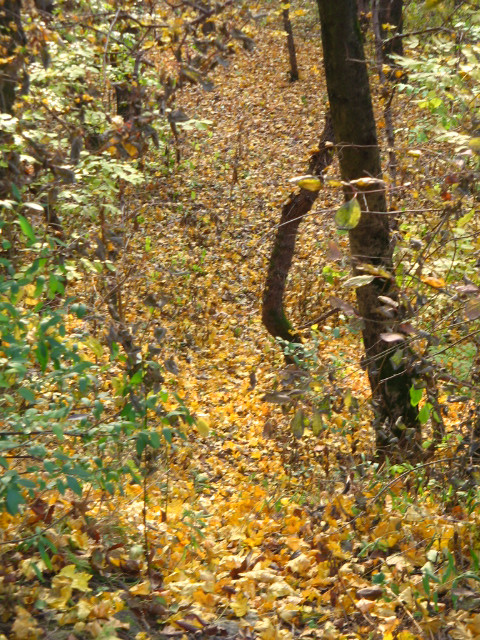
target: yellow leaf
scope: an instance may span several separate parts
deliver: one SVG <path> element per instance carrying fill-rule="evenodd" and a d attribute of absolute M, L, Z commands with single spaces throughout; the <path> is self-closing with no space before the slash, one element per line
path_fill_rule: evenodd
<path fill-rule="evenodd" d="M 202 418 L 197 418 L 195 423 L 196 425 L 197 430 L 201 436 L 205 437 L 209 435 L 209 432 L 210 428 L 207 420 L 206 420 Z"/>
<path fill-rule="evenodd" d="M 249 610 L 248 601 L 245 595 L 239 593 L 235 600 L 231 601 L 230 605 L 234 613 L 238 617 L 242 617 L 246 615 Z"/>
<path fill-rule="evenodd" d="M 426 284 L 434 288 L 441 288 L 445 287 L 445 282 L 446 281 L 441 278 L 431 277 L 424 277 L 420 280 Z"/>
<path fill-rule="evenodd" d="M 103 346 L 97 339 L 92 336 L 87 337 L 83 342 L 87 345 L 97 358 L 102 358 L 103 354 Z"/>
<path fill-rule="evenodd" d="M 72 594 L 72 589 L 70 585 L 66 585 L 59 589 L 55 589 L 51 595 L 46 597 L 46 601 L 52 609 L 65 610 L 68 606 L 68 602 Z"/>
<path fill-rule="evenodd" d="M 89 590 L 88 583 L 92 576 L 88 573 L 84 572 L 77 572 L 75 565 L 71 564 L 64 567 L 59 573 L 56 577 L 60 585 L 62 582 L 59 578 L 64 578 L 68 579 L 62 583 L 70 582 L 70 589 L 77 589 L 81 591 L 85 591 Z"/>
<path fill-rule="evenodd" d="M 16 614 L 16 618 L 12 626 L 13 638 L 16 640 L 36 640 L 44 632 L 40 628 L 39 630 L 37 621 L 33 618 L 27 610 L 20 606 L 15 607 Z"/>
<path fill-rule="evenodd" d="M 421 150 L 417 150 L 413 149 L 407 152 L 407 155 L 414 157 L 419 157 L 422 155 L 422 151 Z"/>
<path fill-rule="evenodd" d="M 384 181 L 376 178 L 368 177 L 370 176 L 366 176 L 349 182 L 357 188 L 364 189 L 370 189 L 374 188 L 378 189 L 382 189 L 386 186 Z"/>
<path fill-rule="evenodd" d="M 139 154 L 137 147 L 127 142 L 123 143 L 123 147 L 130 157 L 134 158 L 138 156 Z"/>
<path fill-rule="evenodd" d="M 480 153 L 480 137 L 474 137 L 476 138 L 471 138 L 468 144 L 469 148 L 475 152 L 476 153 Z"/>
<path fill-rule="evenodd" d="M 287 562 L 286 566 L 294 573 L 301 575 L 307 575 L 312 568 L 312 558 L 311 558 L 304 554 L 300 554 L 295 558 Z"/>
<path fill-rule="evenodd" d="M 361 217 L 361 209 L 356 196 L 349 201 L 343 204 L 337 211 L 335 217 L 335 222 L 339 230 L 351 230 L 357 226 Z"/>
<path fill-rule="evenodd" d="M 256 622 L 254 628 L 257 636 L 262 640 L 278 640 L 278 635 L 277 630 L 273 623 L 270 619 L 266 618 Z"/>
<path fill-rule="evenodd" d="M 314 192 L 319 191 L 323 183 L 321 179 L 312 175 L 305 175 L 290 179 L 289 182 L 293 183 L 302 188 Z"/>
<path fill-rule="evenodd" d="M 151 581 L 147 580 L 145 581 L 140 583 L 130 588 L 129 591 L 132 595 L 149 595 L 151 592 L 151 587 L 150 582 Z"/>

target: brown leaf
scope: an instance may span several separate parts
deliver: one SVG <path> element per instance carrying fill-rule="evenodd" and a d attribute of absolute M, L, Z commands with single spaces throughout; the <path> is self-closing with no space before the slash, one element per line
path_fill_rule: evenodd
<path fill-rule="evenodd" d="M 342 252 L 336 243 L 332 241 L 329 241 L 328 245 L 328 249 L 326 255 L 326 259 L 330 261 L 338 261 L 342 259 L 343 258 L 343 254 Z"/>
<path fill-rule="evenodd" d="M 330 296 L 328 300 L 332 307 L 336 309 L 340 309 L 342 311 L 348 316 L 354 316 L 358 315 L 357 312 L 353 306 L 341 299 L 334 296 Z"/>
<path fill-rule="evenodd" d="M 368 587 L 357 590 L 356 594 L 358 598 L 370 600 L 375 600 L 379 598 L 383 595 L 383 588 L 376 586 L 378 587 Z"/>
<path fill-rule="evenodd" d="M 476 297 L 468 301 L 465 306 L 465 315 L 468 320 L 474 320 L 480 317 L 480 297 Z"/>

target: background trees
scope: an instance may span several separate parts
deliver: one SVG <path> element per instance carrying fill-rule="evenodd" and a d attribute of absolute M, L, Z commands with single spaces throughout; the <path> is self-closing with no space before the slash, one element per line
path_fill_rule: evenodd
<path fill-rule="evenodd" d="M 118 8 L 102 2 L 56 5 L 54 16 L 52 7 L 41 2 L 23 9 L 20 2 L 8 0 L 0 8 L 1 53 L 0 106 L 2 113 L 0 188 L 2 215 L 0 329 L 4 346 L 0 373 L 1 387 L 8 391 L 1 400 L 6 452 L 20 448 L 33 460 L 25 479 L 17 468 L 15 455 L 1 459 L 6 474 L 0 488 L 2 503 L 12 515 L 37 491 L 54 486 L 63 494 L 69 489 L 81 495 L 84 481 L 113 493 L 119 477 L 133 468 L 111 459 L 108 464 L 93 462 L 91 442 L 101 437 L 105 451 L 133 437 L 138 457 L 147 449 L 171 440 L 180 415 L 192 422 L 180 400 L 172 416 L 162 408 L 167 395 L 159 388 L 163 379 L 158 346 L 160 331 L 152 322 L 148 327 L 152 348 L 142 355 L 142 344 L 128 320 L 123 284 L 139 267 L 116 260 L 139 227 L 140 216 L 125 205 L 125 194 L 156 171 L 161 180 L 180 159 L 179 132 L 204 125 L 175 107 L 176 92 L 188 83 L 209 92 L 214 86 L 206 74 L 217 66 L 226 65 L 236 46 L 251 48 L 253 43 L 236 22 L 243 8 L 226 3 L 211 5 L 125 4 Z M 101 389 L 106 344 L 119 374 L 114 393 Z M 150 432 L 145 423 L 147 411 L 157 411 L 165 422 L 160 437 Z M 70 461 L 62 444 L 66 434 L 86 446 Z M 144 158 L 150 146 L 158 151 L 157 159 L 147 164 Z M 80 302 L 77 286 L 83 281 L 89 293 Z M 75 336 L 73 344 L 66 337 L 68 323 Z M 48 394 L 57 399 L 48 404 Z"/>

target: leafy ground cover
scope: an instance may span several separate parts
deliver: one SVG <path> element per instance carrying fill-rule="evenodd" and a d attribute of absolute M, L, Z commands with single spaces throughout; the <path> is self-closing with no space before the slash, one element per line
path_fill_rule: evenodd
<path fill-rule="evenodd" d="M 478 508 L 476 478 L 465 477 L 452 454 L 458 441 L 453 437 L 436 456 L 415 467 L 406 463 L 394 466 L 372 464 L 374 442 L 368 400 L 368 383 L 359 366 L 359 336 L 345 323 L 346 302 L 338 315 L 317 323 L 349 272 L 344 239 L 335 232 L 334 214 L 341 202 L 340 190 L 327 184 L 338 179 L 336 164 L 331 167 L 317 209 L 303 222 L 286 302 L 296 326 L 305 325 L 305 370 L 285 365 L 280 348 L 267 338 L 260 319 L 261 294 L 272 237 L 281 206 L 292 189 L 289 179 L 302 174 L 323 126 L 325 101 L 318 27 L 305 17 L 298 49 L 301 82 L 288 83 L 283 34 L 267 28 L 258 33 L 256 50 L 236 56 L 209 94 L 193 87 L 182 90 L 181 105 L 189 115 L 209 125 L 181 133 L 181 167 L 166 172 L 162 158 L 144 186 L 126 188 L 125 206 L 131 214 L 123 229 L 123 248 L 107 247 L 119 273 L 124 319 L 139 337 L 155 336 L 155 352 L 165 364 L 163 411 L 176 411 L 180 399 L 196 418 L 196 427 L 179 419 L 163 445 L 138 451 L 137 468 L 119 496 L 86 487 L 82 494 L 45 490 L 19 515 L 2 514 L 1 634 L 20 640 L 43 638 L 259 638 L 266 640 L 301 638 L 474 638 L 480 635 Z M 405 209 L 418 209 L 419 192 L 441 200 L 441 192 L 433 189 L 437 167 L 430 163 L 418 170 L 418 148 L 402 162 L 403 179 L 419 177 L 414 186 L 400 192 Z M 416 106 L 403 95 L 396 104 L 397 118 L 417 117 Z M 461 420 L 452 404 L 445 420 L 447 433 L 455 433 Z M 424 275 L 425 285 L 436 290 L 445 285 L 432 274 Z M 100 362 L 105 356 L 100 339 L 89 344 Z M 412 149 L 407 125 L 398 151 Z M 118 448 L 118 462 L 133 456 L 128 446 Z M 66 437 L 65 449 L 75 452 L 75 439 Z M 115 385 L 115 370 L 106 380 L 105 387 Z"/>

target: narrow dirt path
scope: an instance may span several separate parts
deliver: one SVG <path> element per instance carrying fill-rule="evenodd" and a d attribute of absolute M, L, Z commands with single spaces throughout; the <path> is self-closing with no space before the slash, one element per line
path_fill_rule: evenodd
<path fill-rule="evenodd" d="M 192 430 L 187 447 L 180 446 L 150 481 L 149 530 L 157 561 L 164 566 L 162 593 L 167 602 L 181 607 L 171 624 L 194 612 L 206 621 L 231 618 L 229 631 L 253 627 L 264 640 L 293 637 L 285 625 L 293 621 L 303 625 L 304 605 L 316 621 L 331 616 L 321 603 L 334 580 L 327 550 L 311 530 L 312 500 L 327 506 L 336 487 L 344 487 L 345 467 L 330 475 L 330 466 L 350 452 L 343 419 L 336 417 L 328 434 L 296 443 L 287 428 L 292 415 L 284 415 L 280 406 L 262 401 L 264 394 L 272 390 L 284 365 L 280 349 L 269 340 L 261 324 L 261 295 L 271 243 L 281 207 L 292 188 L 289 179 L 303 173 L 323 127 L 325 94 L 321 72 L 320 42 L 313 38 L 298 42 L 301 82 L 289 84 L 284 37 L 269 29 L 261 32 L 255 51 L 238 53 L 227 69 L 218 70 L 214 91 L 207 93 L 194 87 L 186 89 L 178 102 L 190 117 L 209 121 L 208 130 L 184 133 L 182 166 L 174 179 L 170 176 L 150 187 L 153 196 L 148 208 L 148 232 L 152 249 L 142 267 L 150 291 L 163 303 L 155 320 L 166 329 L 165 352 L 175 358 L 180 372 L 168 381 L 194 413 L 209 425 L 209 435 Z M 323 300 L 330 287 L 321 276 L 329 237 L 335 238 L 332 209 L 338 196 L 327 191 L 302 227 L 287 300 L 296 323 L 313 319 L 327 306 Z M 141 500 L 132 491 L 131 516 L 141 529 Z M 339 528 L 329 541 L 343 555 L 339 545 L 346 533 Z M 349 381 L 363 390 L 362 379 Z M 344 514 L 349 519 L 352 510 L 347 504 Z M 317 209 L 330 210 L 321 217 Z"/>

